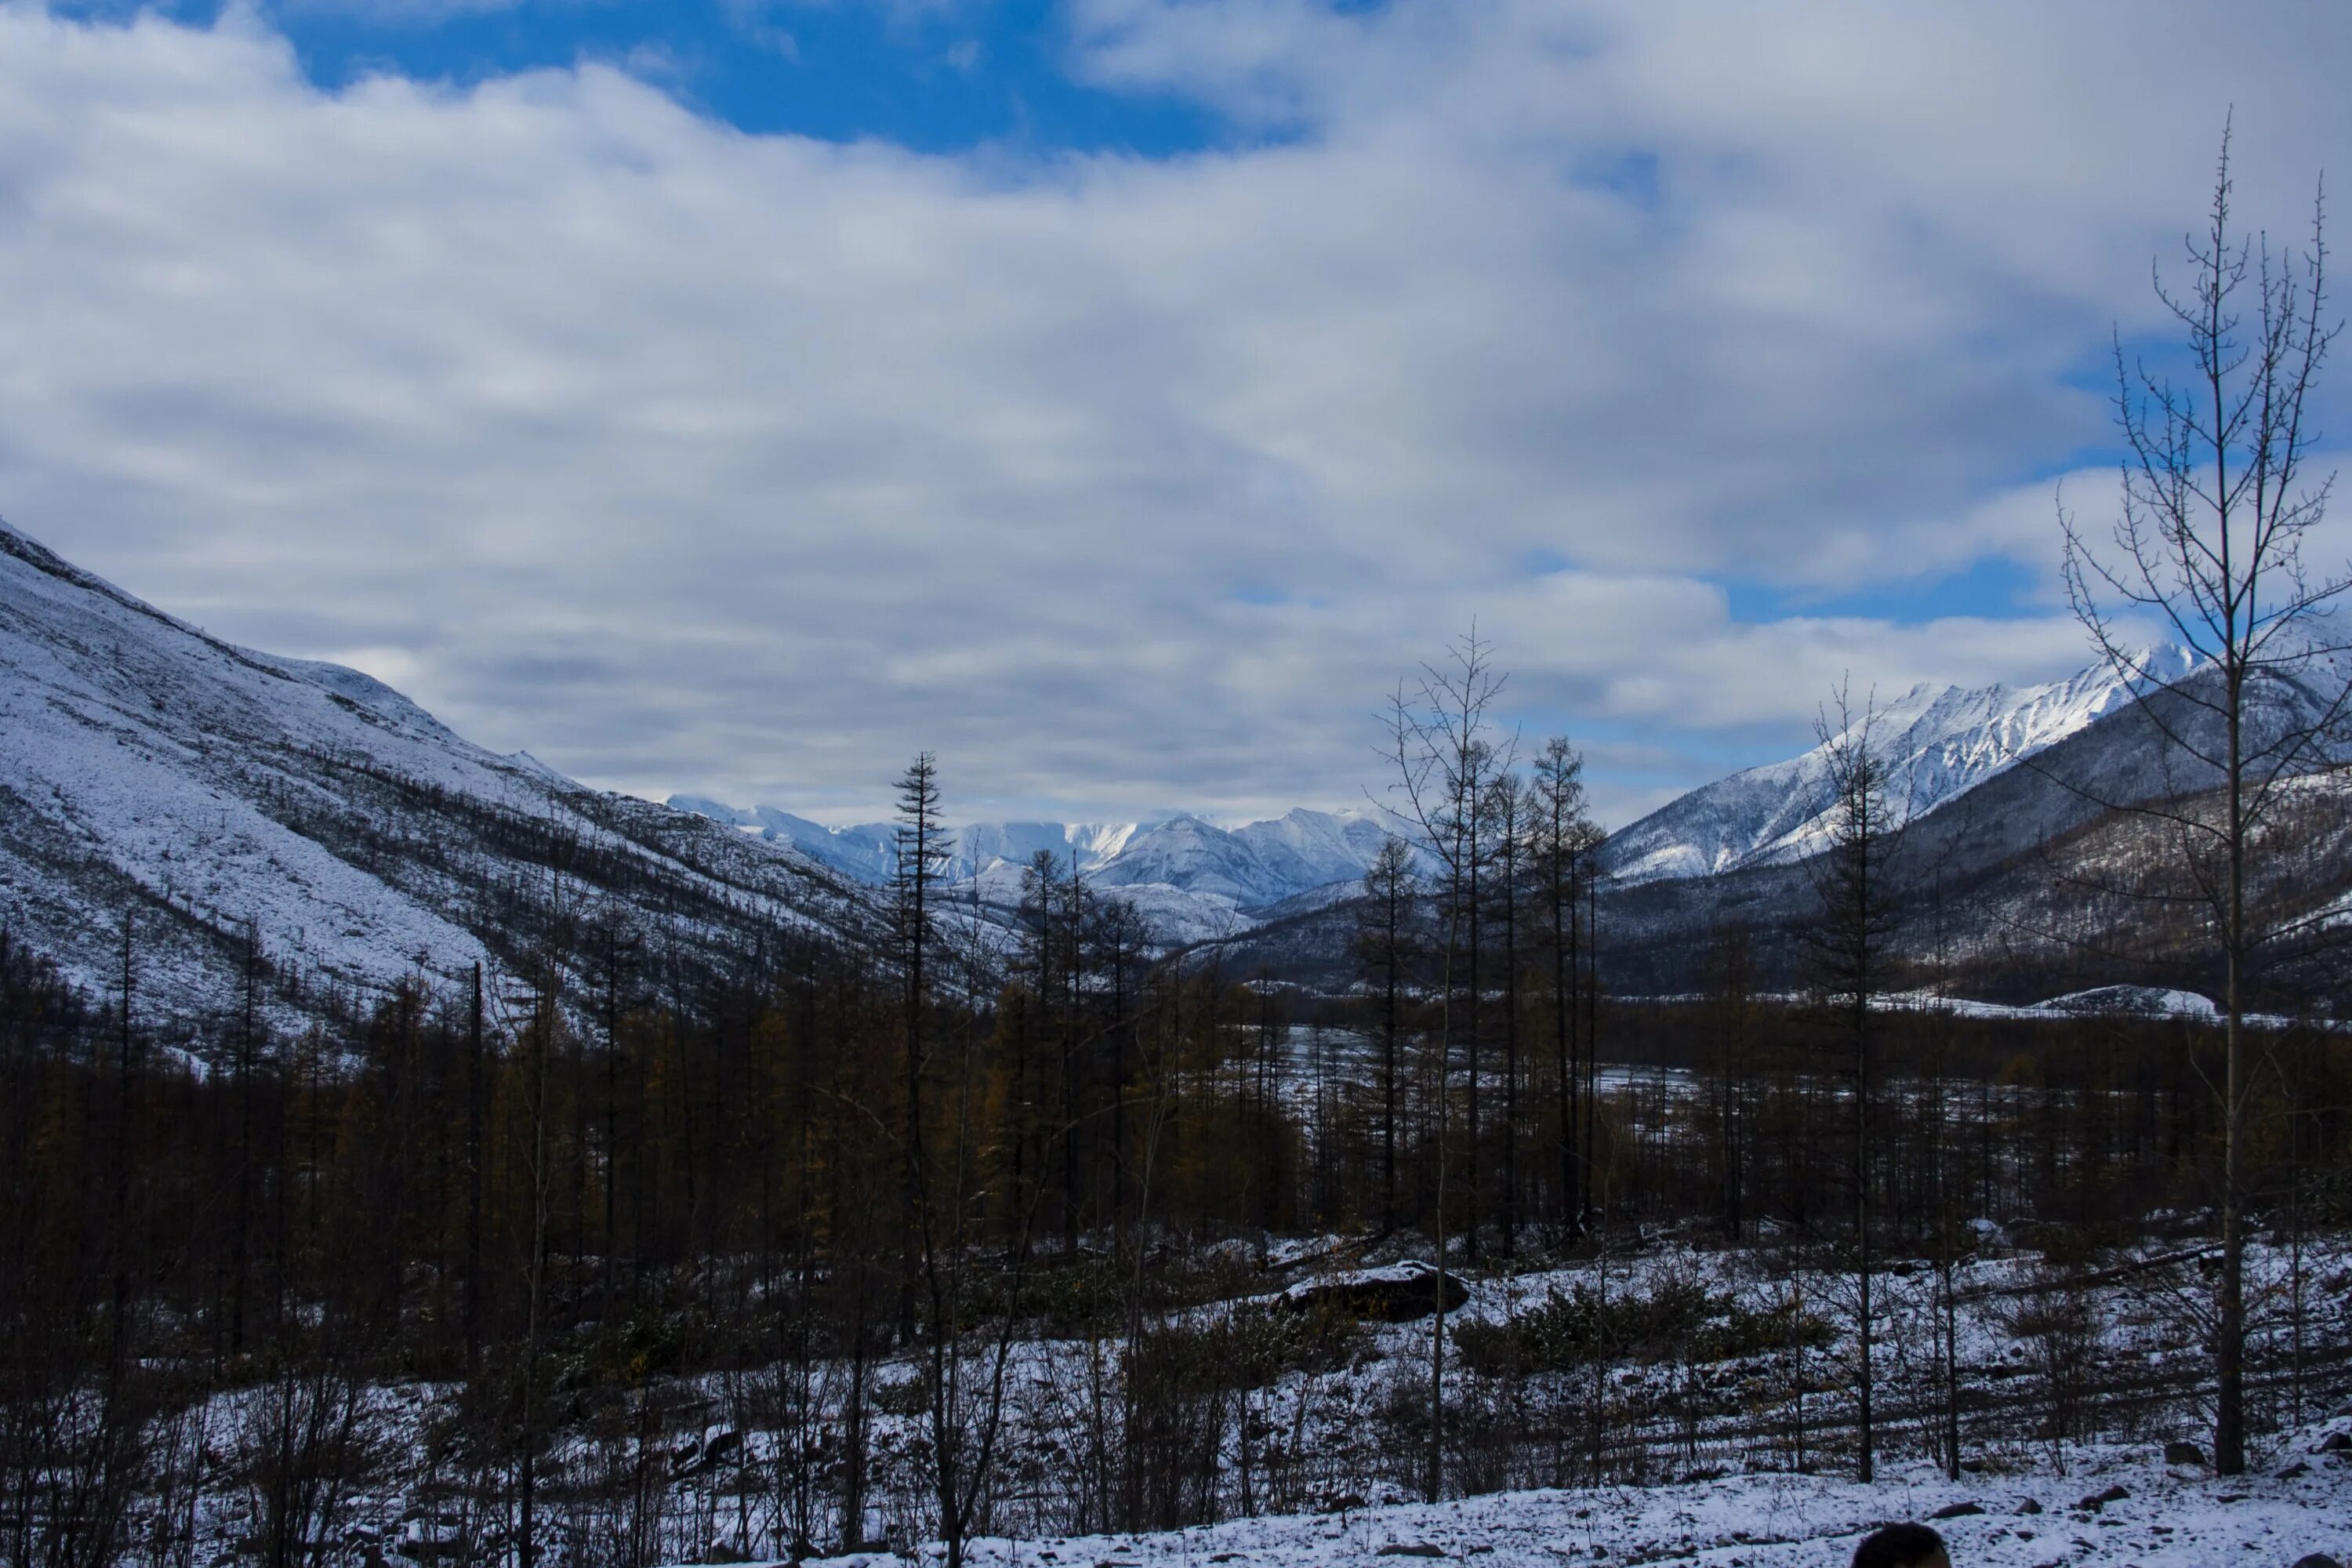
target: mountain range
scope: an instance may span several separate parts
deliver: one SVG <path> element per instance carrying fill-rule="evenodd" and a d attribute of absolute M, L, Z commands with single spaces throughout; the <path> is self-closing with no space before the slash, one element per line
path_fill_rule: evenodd
<path fill-rule="evenodd" d="M 145 1007 L 180 1016 L 230 1005 L 252 954 L 268 970 L 271 1005 L 298 1014 L 355 1003 L 411 974 L 455 982 L 477 966 L 510 975 L 596 920 L 649 933 L 685 969 L 719 975 L 790 931 L 829 942 L 874 941 L 893 853 L 890 824 L 830 827 L 772 806 L 743 809 L 682 794 L 666 805 L 589 788 L 519 752 L 501 756 L 464 740 L 401 694 L 357 670 L 239 648 L 147 605 L 0 523 L 0 923 L 100 995 L 121 987 L 124 921 L 134 926 L 132 986 Z M 1866 715 L 1917 842 L 1932 847 L 1947 885 L 1988 888 L 2014 921 L 2049 879 L 2024 863 L 2063 837 L 2091 832 L 2112 803 L 2210 787 L 2210 770 L 2163 755 L 2154 723 L 2123 681 L 2097 668 L 2042 687 L 1917 688 Z M 1370 813 L 1301 810 L 1228 828 L 1186 814 L 1122 824 L 976 823 L 959 827 L 949 873 L 992 921 L 1020 901 L 1023 869 L 1040 850 L 1133 901 L 1168 943 L 1234 941 L 1273 930 L 1327 969 L 1345 953 L 1341 912 L 1391 826 Z M 1630 956 L 1643 950 L 1688 959 L 1691 934 L 1727 919 L 1786 922 L 1805 899 L 1801 860 L 1820 844 L 1831 794 L 1828 745 L 1697 788 L 1609 837 L 1604 914 L 1638 984 L 1670 988 L 1672 963 L 1649 976 Z M 2255 731 L 2309 721 L 2345 673 L 2331 667 L 2269 690 Z M 2169 648 L 2157 654 L 2175 730 L 2208 723 L 2199 684 L 2212 678 Z M 2333 896 L 2333 873 L 2313 861 L 2312 897 Z"/>
<path fill-rule="evenodd" d="M 1300 807 L 1277 817 L 1227 829 L 1184 812 L 1144 823 L 980 822 L 952 829 L 953 849 L 941 872 L 952 881 L 1005 882 L 1041 853 L 1050 855 L 1065 875 L 1073 868 L 1098 888 L 1162 888 L 1201 898 L 1230 911 L 1265 908 L 1320 888 L 1361 879 L 1391 829 L 1368 813 L 1328 813 Z M 695 795 L 673 795 L 667 804 L 744 829 L 769 842 L 786 844 L 871 886 L 887 883 L 895 865 L 895 825 L 887 822 L 831 828 L 772 806 L 736 808 Z"/>
<path fill-rule="evenodd" d="M 987 896 L 1009 902 L 1018 895 L 1018 872 L 1037 852 L 1048 853 L 1099 887 L 1153 890 L 1162 914 L 1190 914 L 1194 934 L 1241 925 L 1301 900 L 1328 902 L 1351 891 L 1396 824 L 1362 812 L 1327 813 L 1298 807 L 1281 817 L 1225 829 L 1185 813 L 1144 824 L 978 823 L 959 829 L 949 877 L 979 881 Z M 2102 663 L 2046 685 L 1973 687 L 1919 685 L 1885 705 L 1867 699 L 1846 730 L 1864 731 L 1887 771 L 1899 819 L 1925 818 L 2132 705 L 2133 683 Z M 1832 752 L 1850 735 L 1844 730 L 1798 756 L 1738 773 L 1689 792 L 1609 836 L 1600 854 L 1603 871 L 1619 888 L 1796 864 L 1822 847 L 1833 795 Z M 891 873 L 895 828 L 887 822 L 831 828 L 772 806 L 742 809 L 681 794 L 668 802 L 797 849 L 866 883 L 881 884 Z M 2195 661 L 2179 647 L 2159 647 L 2140 657 L 2142 677 L 2164 683 L 2188 676 Z"/>

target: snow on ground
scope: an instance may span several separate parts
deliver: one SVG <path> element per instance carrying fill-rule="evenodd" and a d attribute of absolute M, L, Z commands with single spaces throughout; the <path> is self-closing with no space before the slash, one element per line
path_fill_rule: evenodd
<path fill-rule="evenodd" d="M 2095 1016 L 2172 1019 L 2212 1025 L 2219 1024 L 2222 1012 L 2210 998 L 2184 989 L 2115 984 L 2025 1004 L 2009 1004 L 1954 996 L 1929 989 L 1881 994 L 1871 998 L 1874 1009 L 1895 1011 L 1942 1011 L 1970 1018 L 2028 1021 L 2063 1021 Z M 1712 999 L 1697 994 L 1668 994 L 1624 997 L 1627 1003 L 1656 1005 L 1701 1005 Z M 2274 1014 L 2246 1013 L 2243 1021 L 2255 1027 L 2280 1028 L 2321 1021 Z M 1800 1006 L 1812 999 L 1801 992 L 1759 993 L 1757 1000 Z"/>
<path fill-rule="evenodd" d="M 2267 1473 L 2224 1479 L 2165 1463 L 2147 1447 L 2074 1449 L 2066 1472 L 1968 1475 L 1956 1484 L 1926 1464 L 1888 1467 L 1874 1486 L 1823 1476 L 1750 1475 L 1669 1486 L 1522 1492 L 1323 1514 L 1241 1520 L 1170 1533 L 975 1542 L 970 1561 L 992 1568 L 1148 1568 L 1209 1563 L 1342 1565 L 1411 1555 L 1478 1561 L 1491 1568 L 1580 1563 L 1634 1564 L 1672 1561 L 1739 1568 L 1845 1564 L 1858 1538 L 1878 1525 L 1969 1504 L 1984 1511 L 1931 1521 L 1947 1539 L 1956 1568 L 2032 1568 L 2077 1563 L 2206 1568 L 2216 1563 L 2288 1566 L 2309 1552 L 2352 1556 L 2352 1454 L 2314 1452 L 2327 1433 L 2352 1427 L 2352 1417 L 2304 1432 Z M 2118 1486 L 2128 1495 L 2094 1508 L 2081 1504 Z"/>

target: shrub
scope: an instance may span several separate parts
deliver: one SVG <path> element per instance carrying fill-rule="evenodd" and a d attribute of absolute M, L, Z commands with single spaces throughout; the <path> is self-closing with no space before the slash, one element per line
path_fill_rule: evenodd
<path fill-rule="evenodd" d="M 1564 1293 L 1557 1290 L 1497 1323 L 1472 1321 L 1457 1326 L 1454 1340 L 1466 1367 L 1485 1374 L 1562 1371 L 1601 1357 L 1651 1363 L 1673 1360 L 1714 1363 L 1798 1346 L 1819 1348 L 1831 1342 L 1834 1332 L 1823 1320 L 1787 1305 L 1753 1312 L 1728 1293 L 1717 1294 L 1690 1280 L 1667 1280 L 1646 1296 L 1631 1292 L 1606 1298 L 1581 1283 Z"/>

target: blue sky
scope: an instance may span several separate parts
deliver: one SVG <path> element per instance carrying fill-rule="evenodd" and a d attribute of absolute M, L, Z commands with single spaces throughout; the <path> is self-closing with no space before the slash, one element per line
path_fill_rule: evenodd
<path fill-rule="evenodd" d="M 617 61 L 663 82 L 695 108 L 751 133 L 788 132 L 839 142 L 873 138 L 934 153 L 999 142 L 1029 153 L 1105 150 L 1156 157 L 1214 144 L 1231 133 L 1213 113 L 1170 95 L 1099 91 L 1076 82 L 1063 67 L 1069 30 L 1055 5 L 1034 0 L 986 4 L 765 4 L 604 5 L 555 2 L 422 16 L 395 10 L 293 9 L 282 20 L 311 79 L 329 89 L 388 67 L 412 76 L 467 81 L 532 68 L 568 68 L 584 57 Z"/>
<path fill-rule="evenodd" d="M 1244 133 L 1213 110 L 1174 93 L 1099 89 L 1076 79 L 1067 68 L 1071 17 L 1055 0 L 717 0 L 708 3 L 635 4 L 614 0 L 530 0 L 511 5 L 427 0 L 359 5 L 303 0 L 266 8 L 267 22 L 292 45 L 307 79 L 330 92 L 383 72 L 464 85 L 527 70 L 568 69 L 587 59 L 611 63 L 660 83 L 698 111 L 751 133 L 785 132 L 842 142 L 872 138 L 933 153 L 992 144 L 1028 154 L 1105 151 L 1157 158 L 1273 134 L 1262 127 Z M 224 7 L 215 0 L 131 6 L 109 3 L 62 6 L 84 16 L 121 18 L 145 9 L 203 26 L 215 23 Z"/>
<path fill-rule="evenodd" d="M 2352 142 L 2332 63 L 2352 55 L 2352 15 L 2337 4 L 1986 5 L 1942 9 L 1584 0 L 721 0 L 707 5 L 359 0 L 132 7 L 0 0 L 0 279 L 24 328 L 0 372 L 0 515 L 140 593 L 245 643 L 367 668 L 482 741 L 614 787 L 768 803 L 838 821 L 872 813 L 906 753 L 936 749 L 968 815 L 1108 818 L 1180 807 L 1227 817 L 1361 800 L 1381 695 L 1475 617 L 1495 634 L 1520 721 L 1587 741 L 1602 814 L 1619 822 L 1687 784 L 1802 747 L 1828 688 L 2050 679 L 2087 658 L 2054 592 L 2057 493 L 2095 525 L 2112 502 L 2109 344 L 2163 352 L 2147 271 L 2201 212 L 2221 123 L 2235 103 L 2246 220 L 2295 234 L 2326 155 Z"/>

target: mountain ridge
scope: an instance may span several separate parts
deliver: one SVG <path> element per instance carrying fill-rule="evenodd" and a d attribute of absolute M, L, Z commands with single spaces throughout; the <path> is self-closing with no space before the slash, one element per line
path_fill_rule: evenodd
<path fill-rule="evenodd" d="M 2093 665 L 2060 680 L 2016 688 L 2004 683 L 1977 688 L 1921 683 L 1884 708 L 1872 702 L 1835 734 L 1799 755 L 1738 772 L 1691 791 L 1611 835 L 1601 852 L 1603 868 L 1621 883 L 1713 875 L 1763 865 L 1793 863 L 1820 849 L 1833 795 L 1830 760 L 1832 748 L 1866 731 L 1894 781 L 1895 805 L 1903 821 L 1925 818 L 1990 781 L 2129 706 L 2148 680 L 2132 681 L 2102 665 Z M 2158 682 L 2181 679 L 2196 668 L 2187 651 L 2168 645 L 2148 650 L 2142 667 Z"/>
<path fill-rule="evenodd" d="M 750 842 L 692 816 L 573 783 L 523 752 L 503 757 L 466 741 L 406 698 L 362 671 L 243 649 L 147 604 L 0 522 L 0 921 L 96 995 L 117 991 L 123 923 L 134 927 L 137 1002 L 151 1023 L 193 1018 L 235 996 L 249 936 L 270 975 L 270 1007 L 291 1018 L 422 975 L 452 984 L 477 965 L 509 973 L 583 919 L 614 919 L 658 933 L 692 968 L 721 973 L 780 929 L 841 937 L 871 921 L 855 890 L 794 849 Z"/>
<path fill-rule="evenodd" d="M 1364 874 L 1390 830 L 1369 813 L 1320 811 L 1297 806 L 1282 816 L 1225 829 L 1189 812 L 1133 823 L 976 822 L 950 829 L 955 846 L 942 873 L 952 883 L 987 878 L 1001 867 L 1018 872 L 1041 850 L 1104 888 L 1160 888 L 1216 900 L 1231 911 L 1272 905 Z M 832 828 L 773 806 L 736 807 L 694 794 L 673 794 L 667 804 L 780 842 L 785 842 L 874 886 L 887 882 L 893 866 L 895 825 L 881 822 Z"/>

